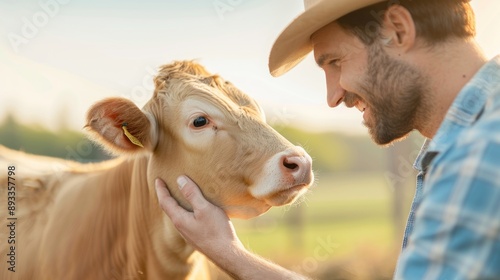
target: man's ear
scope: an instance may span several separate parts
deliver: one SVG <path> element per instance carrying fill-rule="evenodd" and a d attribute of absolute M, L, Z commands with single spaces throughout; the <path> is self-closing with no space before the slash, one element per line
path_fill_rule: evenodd
<path fill-rule="evenodd" d="M 404 7 L 400 5 L 391 5 L 385 13 L 382 29 L 382 40 L 387 47 L 395 47 L 405 52 L 411 49 L 415 45 L 416 41 L 416 28 L 412 17 L 409 11 Z"/>
<path fill-rule="evenodd" d="M 152 151 L 155 147 L 157 141 L 156 122 L 153 116 L 140 110 L 135 104 L 128 100 L 123 98 L 107 98 L 93 105 L 89 110 L 87 114 L 87 123 L 85 127 L 94 138 L 95 141 L 101 144 L 108 150 L 116 154 L 127 153 L 135 153 L 139 152 Z"/>

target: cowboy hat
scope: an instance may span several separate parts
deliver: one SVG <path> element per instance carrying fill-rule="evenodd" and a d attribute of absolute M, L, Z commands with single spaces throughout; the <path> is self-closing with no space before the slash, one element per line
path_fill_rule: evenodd
<path fill-rule="evenodd" d="M 313 49 L 309 38 L 312 34 L 324 26 L 351 12 L 379 2 L 383 2 L 383 0 L 304 0 L 305 11 L 289 24 L 279 36 L 272 47 L 269 59 L 269 70 L 272 76 L 279 76 L 287 72 L 305 58 L 305 56 Z"/>

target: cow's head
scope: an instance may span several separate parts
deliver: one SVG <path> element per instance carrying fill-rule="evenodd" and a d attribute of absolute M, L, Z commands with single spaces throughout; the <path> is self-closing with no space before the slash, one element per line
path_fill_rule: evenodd
<path fill-rule="evenodd" d="M 272 206 L 278 206 L 291 203 L 308 189 L 313 181 L 310 156 L 301 148 L 293 145 L 274 130 L 266 123 L 261 109 L 256 102 L 217 75 L 211 75 L 199 64 L 189 61 L 182 61 L 162 66 L 156 78 L 154 95 L 142 110 L 128 100 L 120 98 L 110 98 L 97 103 L 89 110 L 87 118 L 87 127 L 107 149 L 120 154 L 149 153 L 148 179 L 151 186 L 156 177 L 161 177 L 167 184 L 172 195 L 188 210 L 190 206 L 181 196 L 175 182 L 179 175 L 186 174 L 200 186 L 205 197 L 213 203 L 223 208 L 230 217 L 249 218 L 262 214 Z"/>

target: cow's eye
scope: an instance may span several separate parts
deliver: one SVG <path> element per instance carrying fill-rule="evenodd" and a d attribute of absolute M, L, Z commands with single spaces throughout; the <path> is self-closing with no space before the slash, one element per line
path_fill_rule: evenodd
<path fill-rule="evenodd" d="M 209 122 L 207 118 L 202 116 L 198 117 L 193 121 L 193 126 L 197 128 L 203 127 L 204 126 L 208 124 Z"/>

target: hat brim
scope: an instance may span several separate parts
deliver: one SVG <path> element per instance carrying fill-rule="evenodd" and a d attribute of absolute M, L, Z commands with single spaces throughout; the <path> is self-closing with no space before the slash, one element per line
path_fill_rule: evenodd
<path fill-rule="evenodd" d="M 312 49 L 312 45 L 310 41 L 311 35 L 326 25 L 351 12 L 379 2 L 383 2 L 383 0 L 323 0 L 308 9 L 289 24 L 279 36 L 272 47 L 269 58 L 269 70 L 272 76 L 277 77 L 287 72 L 303 60 Z"/>

